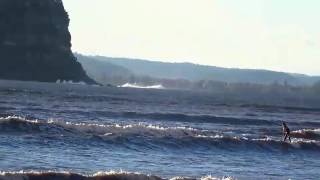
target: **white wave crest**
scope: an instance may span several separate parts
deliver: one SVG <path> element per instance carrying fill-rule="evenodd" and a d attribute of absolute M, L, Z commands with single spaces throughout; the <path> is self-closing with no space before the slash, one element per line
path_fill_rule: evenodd
<path fill-rule="evenodd" d="M 46 131 L 50 131 L 50 133 L 57 133 L 58 135 L 66 133 L 70 135 L 70 132 L 75 133 L 79 133 L 85 135 L 92 135 L 99 136 L 103 138 L 114 138 L 126 136 L 140 136 L 160 138 L 170 137 L 177 138 L 189 137 L 198 138 L 218 138 L 223 137 L 212 131 L 204 130 L 187 127 L 179 126 L 167 127 L 154 124 L 143 123 L 127 124 L 106 124 L 84 123 L 67 122 L 59 120 L 55 120 L 51 119 L 47 120 L 29 120 L 25 118 L 16 116 L 9 116 L 4 118 L 0 118 L 0 125 L 7 126 L 11 128 L 10 130 L 16 130 L 12 128 L 14 128 L 16 125 L 18 131 L 31 130 L 29 131 L 37 130 L 37 132 L 43 131 L 45 133 L 49 133 Z"/>
<path fill-rule="evenodd" d="M 39 120 L 35 119 L 33 120 L 29 120 L 23 117 L 12 115 L 14 116 L 0 117 L 0 123 L 11 121 L 13 120 L 22 122 L 35 123 L 33 124 L 39 123 Z"/>
<path fill-rule="evenodd" d="M 309 132 L 320 133 L 320 128 L 318 129 L 302 129 L 294 131 L 291 132 L 293 133 L 302 133 Z"/>
<path fill-rule="evenodd" d="M 49 180 L 54 179 L 54 180 L 59 179 L 71 180 L 78 179 L 88 180 L 103 179 L 111 179 L 134 180 L 196 180 L 196 178 L 180 177 L 174 177 L 170 179 L 167 179 L 156 176 L 151 175 L 147 175 L 135 172 L 135 173 L 128 172 L 124 171 L 114 171 L 98 172 L 94 174 L 91 175 L 75 174 L 71 172 L 61 171 L 63 172 L 51 171 L 19 171 L 17 172 L 0 172 L 0 179 L 3 180 L 21 180 L 32 179 L 36 177 L 38 179 L 45 179 Z M 200 180 L 235 180 L 234 178 L 230 177 L 221 177 L 223 178 L 214 177 L 210 175 L 210 176 L 201 177 Z"/>
<path fill-rule="evenodd" d="M 199 180 L 236 180 L 234 178 L 230 177 L 224 177 L 220 178 L 214 177 L 210 175 L 210 176 L 203 177 Z"/>
<path fill-rule="evenodd" d="M 32 179 L 36 177 L 38 178 L 36 179 L 44 179 L 53 180 L 60 179 L 71 180 L 82 179 L 84 180 L 89 179 L 87 180 L 112 179 L 133 180 L 161 180 L 163 179 L 156 176 L 146 175 L 138 173 L 133 173 L 121 171 L 119 172 L 114 171 L 106 172 L 98 172 L 92 175 L 72 174 L 74 173 L 68 172 L 64 172 L 48 171 L 44 172 L 38 171 L 20 171 L 18 172 L 0 172 L 0 179 L 3 180 L 23 180 Z"/>
<path fill-rule="evenodd" d="M 188 127 L 166 127 L 157 125 L 141 123 L 124 125 L 116 124 L 105 125 L 101 124 L 74 123 L 69 122 L 65 122 L 67 123 L 56 121 L 58 122 L 53 122 L 68 129 L 74 129 L 81 132 L 86 132 L 95 133 L 96 135 L 108 137 L 114 137 L 126 135 L 137 135 L 142 134 L 145 136 L 160 137 L 158 138 L 165 137 L 177 137 L 175 138 L 184 137 L 196 137 L 200 135 L 204 136 L 213 132 L 209 132 L 201 130 Z"/>
<path fill-rule="evenodd" d="M 132 84 L 131 83 L 127 83 L 119 86 L 117 87 L 128 88 L 133 88 L 148 89 L 165 89 L 161 84 L 148 86 L 143 86 L 136 83 Z"/>

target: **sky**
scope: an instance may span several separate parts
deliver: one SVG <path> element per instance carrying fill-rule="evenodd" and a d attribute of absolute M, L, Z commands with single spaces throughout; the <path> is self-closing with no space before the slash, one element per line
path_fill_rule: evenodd
<path fill-rule="evenodd" d="M 73 51 L 88 55 L 100 55 L 112 57 L 120 57 L 137 58 L 169 62 L 186 62 L 232 68 L 264 69 L 307 74 L 312 75 L 320 75 L 320 10 L 320 0 L 80 0 L 64 0 L 64 5 L 70 16 L 71 21 L 69 29 L 72 35 Z"/>

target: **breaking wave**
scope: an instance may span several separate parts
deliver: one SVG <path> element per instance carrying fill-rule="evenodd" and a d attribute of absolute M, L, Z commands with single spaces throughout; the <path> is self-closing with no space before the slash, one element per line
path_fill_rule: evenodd
<path fill-rule="evenodd" d="M 282 121 L 278 120 L 255 119 L 247 118 L 224 117 L 220 116 L 204 115 L 191 115 L 175 113 L 150 113 L 128 112 L 114 112 L 98 111 L 94 111 L 94 113 L 101 115 L 105 117 L 112 117 L 110 118 L 120 117 L 130 119 L 138 119 L 159 120 L 164 121 L 185 122 L 208 123 L 218 124 L 241 125 L 281 125 Z M 303 121 L 299 122 L 291 122 L 289 123 L 293 125 L 310 126 L 320 126 L 320 122 L 308 121 Z"/>
<path fill-rule="evenodd" d="M 303 129 L 301 130 L 292 131 L 291 133 L 291 136 L 297 138 L 311 139 L 316 140 L 320 140 L 320 129 Z"/>
<path fill-rule="evenodd" d="M 73 173 L 69 172 L 38 172 L 34 171 L 28 172 L 21 171 L 19 172 L 0 172 L 0 179 L 3 180 L 27 180 L 38 179 L 55 180 L 59 179 L 60 180 L 112 180 L 196 180 L 196 178 L 180 177 L 166 178 L 162 178 L 157 176 L 141 174 L 142 173 L 118 172 L 113 171 L 107 172 L 98 172 L 94 174 L 90 175 L 86 175 Z M 233 178 L 229 177 L 222 177 L 220 178 L 211 176 L 207 176 L 205 177 L 201 177 L 200 180 L 233 180 Z"/>
<path fill-rule="evenodd" d="M 320 150 L 319 129 L 307 129 L 294 131 L 292 133 L 293 140 L 291 144 L 282 142 L 280 137 L 264 136 L 235 136 L 227 135 L 222 132 L 200 129 L 196 129 L 189 127 L 166 127 L 155 125 L 142 123 L 125 125 L 117 124 L 99 124 L 77 123 L 50 120 L 46 121 L 40 120 L 29 120 L 24 118 L 13 116 L 2 118 L 0 118 L 0 134 L 15 135 L 22 135 L 26 134 L 51 136 L 49 138 L 60 138 L 57 140 L 63 140 L 67 138 L 83 139 L 88 138 L 99 141 L 121 145 L 136 144 L 151 148 L 155 145 L 163 147 L 178 148 L 197 148 L 201 147 L 210 148 L 218 148 L 227 150 L 242 149 L 254 149 L 265 150 L 280 149 L 283 147 L 294 149 L 309 150 Z"/>
<path fill-rule="evenodd" d="M 139 85 L 135 83 L 133 84 L 129 83 L 125 83 L 127 84 L 124 84 L 120 86 L 117 87 L 128 88 L 133 88 L 148 89 L 165 89 L 161 84 L 157 85 L 145 86 Z"/>

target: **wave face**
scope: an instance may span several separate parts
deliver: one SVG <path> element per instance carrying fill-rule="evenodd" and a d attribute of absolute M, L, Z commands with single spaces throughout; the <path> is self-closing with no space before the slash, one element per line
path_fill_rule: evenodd
<path fill-rule="evenodd" d="M 121 88 L 111 87 L 98 87 L 69 84 L 0 81 L 0 170 L 0 179 L 143 179 L 213 179 L 218 179 L 225 176 L 230 176 L 236 179 L 255 180 L 259 173 L 259 179 L 316 179 L 320 177 L 320 173 L 316 167 L 320 167 L 320 113 L 319 109 L 304 107 L 280 107 L 269 105 L 264 105 L 228 103 L 229 97 L 187 91 Z M 283 142 L 281 124 L 285 120 L 291 131 L 291 142 Z M 114 170 L 118 173 L 94 173 Z M 123 172 L 141 172 L 139 173 L 121 173 Z"/>

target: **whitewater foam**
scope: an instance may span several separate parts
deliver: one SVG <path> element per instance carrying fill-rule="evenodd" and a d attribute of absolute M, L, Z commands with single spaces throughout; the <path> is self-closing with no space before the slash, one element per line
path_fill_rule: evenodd
<path fill-rule="evenodd" d="M 138 85 L 137 83 L 131 84 L 132 83 L 128 83 L 124 84 L 117 87 L 128 88 L 132 88 L 147 89 L 166 89 L 160 84 L 156 85 L 146 86 Z"/>
<path fill-rule="evenodd" d="M 0 123 L 11 121 L 17 121 L 24 122 L 35 123 L 33 124 L 39 123 L 39 120 L 37 119 L 31 120 L 24 117 L 17 116 L 15 115 L 11 115 L 13 116 L 0 117 Z"/>
<path fill-rule="evenodd" d="M 42 171 L 44 172 L 38 171 L 20 171 L 16 172 L 0 172 L 0 180 L 27 180 L 38 179 L 55 180 L 59 179 L 60 180 L 102 180 L 100 179 L 109 180 L 197 180 L 197 178 L 181 177 L 166 178 L 162 178 L 157 176 L 143 174 L 135 172 L 136 173 L 121 171 L 115 171 L 99 172 L 92 174 L 78 174 L 70 172 Z M 209 175 L 204 177 L 198 178 L 200 180 L 236 180 L 231 177 L 224 177 L 220 178 Z"/>
<path fill-rule="evenodd" d="M 302 129 L 300 130 L 296 130 L 291 132 L 291 136 L 297 138 L 305 139 L 316 140 L 320 140 L 320 129 Z"/>

